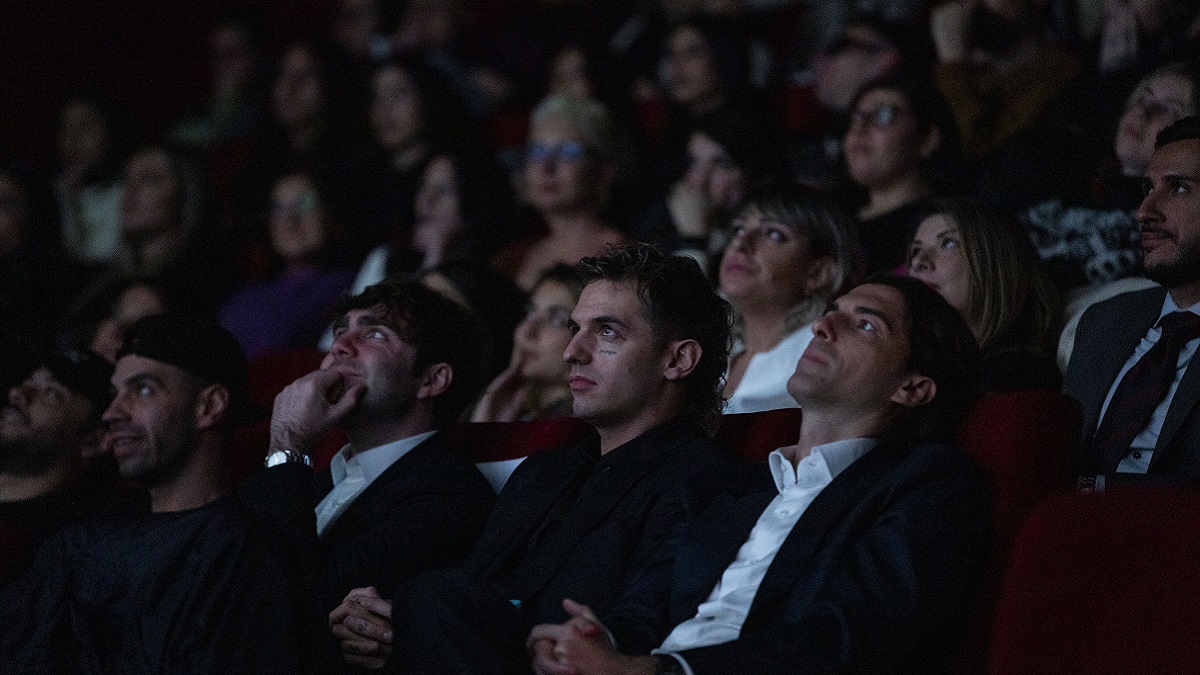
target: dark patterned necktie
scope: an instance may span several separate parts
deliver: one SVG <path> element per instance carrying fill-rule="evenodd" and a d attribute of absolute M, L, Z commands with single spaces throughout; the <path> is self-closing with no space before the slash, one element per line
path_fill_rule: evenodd
<path fill-rule="evenodd" d="M 1200 316 L 1190 312 L 1176 311 L 1161 318 L 1162 333 L 1159 339 L 1126 374 L 1118 386 L 1093 440 L 1093 457 L 1098 458 L 1101 472 L 1112 473 L 1129 451 L 1134 438 L 1147 426 L 1154 411 L 1166 397 L 1174 380 L 1180 351 L 1187 342 L 1200 336 Z"/>

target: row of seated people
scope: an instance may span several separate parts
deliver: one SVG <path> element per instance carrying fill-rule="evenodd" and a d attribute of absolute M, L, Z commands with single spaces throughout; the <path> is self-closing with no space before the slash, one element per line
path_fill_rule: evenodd
<path fill-rule="evenodd" d="M 1060 481 L 1073 439 L 1070 408 L 1059 394 L 985 399 L 959 436 L 980 361 L 977 343 L 964 318 L 939 295 L 912 279 L 884 278 L 848 290 L 813 325 L 813 340 L 795 365 L 787 389 L 805 411 L 772 413 L 749 434 L 730 416 L 720 431 L 752 459 L 776 445 L 766 464 L 732 465 L 702 429 L 718 421 L 729 342 L 729 306 L 704 285 L 698 265 L 642 245 L 583 262 L 586 284 L 572 313 L 573 335 L 566 349 L 574 414 L 597 432 L 581 442 L 530 454 L 498 493 L 471 463 L 483 456 L 446 451 L 481 427 L 448 427 L 468 403 L 478 372 L 480 328 L 457 304 L 418 284 L 381 284 L 348 301 L 322 366 L 285 387 L 273 400 L 267 468 L 245 479 L 235 493 L 221 467 L 236 423 L 254 420 L 245 359 L 228 333 L 210 324 L 163 315 L 140 320 L 118 353 L 101 446 L 115 458 L 121 476 L 146 486 L 150 512 L 81 526 L 47 540 L 27 576 L 4 589 L 6 606 L 19 608 L 0 640 L 16 671 L 66 659 L 98 668 L 115 660 L 150 658 L 286 672 L 309 660 L 327 662 L 336 643 L 347 662 L 426 672 L 519 672 L 531 656 L 537 672 L 725 672 L 790 670 L 801 661 L 835 673 L 941 669 L 953 658 L 985 578 L 996 573 L 1018 519 L 1040 495 L 1039 483 L 1008 467 L 1034 461 L 1046 490 Z M 64 389 L 43 369 L 4 414 L 4 426 L 27 430 Z M 340 424 L 348 441 L 324 472 L 313 474 L 310 456 L 321 437 Z M 987 483 L 964 452 L 936 442 L 957 439 L 972 449 L 1001 498 L 989 509 Z M 1003 450 L 1006 433 L 1039 450 L 1016 459 Z M 113 633 L 113 624 L 140 633 L 137 641 Z M 88 420 L 86 397 L 76 419 Z"/>
<path fill-rule="evenodd" d="M 127 276 L 171 277 L 187 304 L 218 303 L 224 321 L 250 353 L 313 342 L 324 325 L 322 312 L 348 284 L 357 264 L 361 279 L 377 280 L 384 271 L 423 269 L 448 258 L 492 259 L 527 290 L 545 264 L 599 252 L 604 244 L 629 238 L 655 239 L 669 248 L 719 254 L 750 181 L 764 176 L 780 177 L 779 138 L 734 110 L 698 116 L 680 129 L 668 179 L 648 182 L 628 175 L 628 165 L 654 164 L 646 148 L 626 149 L 597 96 L 555 96 L 535 109 L 511 141 L 522 196 L 549 237 L 516 240 L 527 234 L 513 209 L 513 186 L 490 153 L 452 147 L 446 126 L 457 119 L 438 106 L 443 98 L 420 65 L 404 59 L 381 64 L 370 73 L 375 141 L 385 159 L 329 162 L 308 155 L 275 165 L 249 181 L 234 168 L 209 177 L 210 182 L 255 192 L 236 219 L 218 224 L 195 206 L 207 201 L 188 162 L 159 145 L 87 161 L 63 173 L 60 224 L 29 209 L 17 227 L 28 241 L 61 226 L 63 241 L 95 228 L 108 252 L 75 256 L 105 265 L 105 280 L 75 296 L 78 310 L 107 304 Z M 830 86 L 839 88 L 833 124 L 816 143 L 834 156 L 807 181 L 829 185 L 845 169 L 856 196 L 845 201 L 857 211 L 867 271 L 890 270 L 910 263 L 909 247 L 920 221 L 939 211 L 927 199 L 952 193 L 944 178 L 966 175 L 944 162 L 964 126 L 940 103 L 929 78 L 901 77 L 905 43 L 883 23 L 861 20 L 848 27 L 823 58 L 817 92 L 826 106 Z M 1165 124 L 1196 111 L 1196 68 L 1183 61 L 1168 63 L 1119 93 L 1128 103 L 1117 117 L 1096 124 L 1119 132 L 1102 140 L 1105 173 L 1120 173 L 1120 189 L 1106 183 L 1100 204 L 1077 204 L 1071 190 L 1043 189 L 1040 196 L 1055 196 L 1024 213 L 1061 290 L 1138 273 L 1134 190 L 1125 189 L 1144 169 L 1153 135 Z M 278 115 L 291 114 L 298 140 L 308 128 L 339 129 L 309 119 L 329 112 L 296 93 L 316 88 L 318 101 L 335 97 L 320 51 L 309 45 L 295 45 L 280 59 Z M 52 266 L 34 264 L 15 267 L 5 299 L 18 317 L 57 314 L 63 303 L 45 302 L 49 295 L 70 296 L 85 274 L 45 274 Z M 721 84 L 715 38 L 701 24 L 672 27 L 672 62 L 684 59 L 688 39 L 711 40 L 697 89 L 706 91 Z M 74 104 L 63 115 L 63 147 L 103 145 L 80 130 L 103 126 L 103 110 Z M 615 217 L 611 208 L 628 186 L 655 185 L 625 217 Z M 100 190 L 67 181 L 73 173 L 90 178 L 104 169 L 117 174 Z M 16 200 L 40 191 L 9 175 L 0 189 Z M 1048 173 L 1038 158 L 1026 157 L 1021 171 L 1002 172 L 1009 177 Z M 312 152 L 351 152 L 332 138 Z M 349 196 L 341 183 L 351 183 L 373 194 Z M 995 190 L 974 190 L 980 199 L 994 202 Z M 211 195 L 230 209 L 235 196 Z M 103 212 L 108 223 L 83 223 Z M 23 250 L 15 258 L 36 259 L 35 251 Z M 273 321 L 254 321 L 269 312 Z"/>

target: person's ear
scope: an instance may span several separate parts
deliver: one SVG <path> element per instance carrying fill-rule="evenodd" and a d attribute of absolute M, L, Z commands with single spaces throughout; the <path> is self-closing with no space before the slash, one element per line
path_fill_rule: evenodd
<path fill-rule="evenodd" d="M 696 340 L 692 339 L 669 341 L 666 348 L 666 366 L 664 370 L 664 377 L 670 381 L 677 381 L 686 378 L 699 364 L 702 353 L 702 348 Z"/>
<path fill-rule="evenodd" d="M 932 401 L 936 395 L 936 383 L 929 377 L 914 373 L 907 376 L 891 397 L 892 401 L 902 406 L 912 408 L 924 405 Z"/>
<path fill-rule="evenodd" d="M 823 289 L 832 290 L 833 279 L 836 273 L 836 263 L 832 256 L 821 256 L 810 265 L 805 282 L 805 288 L 806 294 L 811 295 Z"/>
<path fill-rule="evenodd" d="M 424 400 L 434 398 L 446 392 L 450 386 L 453 378 L 452 367 L 446 363 L 436 363 L 427 367 L 421 379 L 416 395 L 417 400 Z"/>
<path fill-rule="evenodd" d="M 205 431 L 218 425 L 225 417 L 229 409 L 229 392 L 223 385 L 214 383 L 202 388 L 196 398 L 195 415 L 195 422 L 197 431 Z"/>

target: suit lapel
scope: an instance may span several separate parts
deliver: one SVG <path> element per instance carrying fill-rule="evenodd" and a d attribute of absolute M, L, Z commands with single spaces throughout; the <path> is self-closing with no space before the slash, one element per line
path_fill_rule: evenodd
<path fill-rule="evenodd" d="M 535 592 L 556 573 L 559 566 L 570 557 L 565 553 L 572 550 L 586 536 L 601 525 L 634 487 L 641 481 L 679 445 L 695 439 L 691 433 L 678 433 L 682 427 L 676 422 L 662 426 L 633 442 L 639 445 L 625 449 L 637 452 L 600 475 L 570 511 L 554 538 L 556 546 L 563 554 L 556 557 L 556 565 L 547 565 L 540 568 L 540 579 L 531 580 L 531 593 Z"/>
<path fill-rule="evenodd" d="M 1114 313 L 1119 320 L 1109 322 L 1104 328 L 1103 333 L 1091 336 L 1096 342 L 1076 346 L 1083 350 L 1084 366 L 1083 383 L 1085 387 L 1080 402 L 1086 417 L 1084 421 L 1085 443 L 1090 443 L 1099 419 L 1101 409 L 1109 391 L 1121 369 L 1158 316 L 1165 293 L 1164 289 L 1151 289 L 1128 299 L 1128 303 Z"/>
<path fill-rule="evenodd" d="M 766 463 L 759 463 L 745 469 L 726 491 L 692 521 L 676 546 L 673 610 L 691 614 L 677 618 L 677 623 L 694 615 L 695 608 L 708 597 L 726 569 L 735 557 L 764 510 L 778 494 Z"/>
<path fill-rule="evenodd" d="M 506 517 L 493 519 L 494 525 L 480 542 L 471 558 L 477 565 L 481 563 L 478 553 L 485 555 L 481 567 L 491 570 L 505 567 L 509 559 L 523 551 L 532 535 L 564 493 L 575 481 L 583 471 L 588 471 L 592 467 L 590 460 L 578 446 L 573 446 L 558 454 L 557 461 L 541 461 L 534 472 L 525 478 L 524 488 L 511 493 L 511 501 L 506 504 L 497 503 L 496 512 Z M 525 462 L 538 461 L 536 456 Z"/>
<path fill-rule="evenodd" d="M 906 448 L 900 444 L 884 442 L 848 467 L 823 490 L 806 510 L 785 540 L 769 568 L 753 600 L 747 620 L 748 625 L 758 611 L 788 594 L 821 546 L 830 530 L 846 526 L 849 522 L 848 513 L 857 507 L 861 507 L 869 495 L 877 489 L 881 478 L 889 473 L 904 456 Z"/>
<path fill-rule="evenodd" d="M 407 498 L 409 485 L 423 480 L 423 469 L 436 459 L 445 449 L 443 434 L 438 433 L 418 445 L 392 464 L 382 473 L 349 505 L 344 513 L 331 525 L 324 538 L 325 542 L 335 542 L 345 536 L 354 536 L 371 527 L 380 513 L 387 511 L 389 506 L 400 500 Z"/>

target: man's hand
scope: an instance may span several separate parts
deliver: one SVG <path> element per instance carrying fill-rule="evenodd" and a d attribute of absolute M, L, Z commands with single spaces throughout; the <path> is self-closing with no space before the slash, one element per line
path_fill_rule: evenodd
<path fill-rule="evenodd" d="M 653 657 L 631 657 L 618 653 L 609 643 L 607 630 L 588 607 L 565 598 L 562 605 L 571 617 L 565 624 L 543 624 L 534 627 L 527 641 L 527 647 L 533 655 L 533 668 L 538 675 L 653 675 L 655 668 Z"/>
<path fill-rule="evenodd" d="M 301 377 L 283 389 L 275 398 L 271 422 L 271 447 L 310 453 L 314 444 L 353 410 L 365 392 L 365 385 L 360 382 L 348 384 L 340 373 L 330 370 L 318 370 Z"/>
<path fill-rule="evenodd" d="M 706 195 L 702 191 L 685 181 L 681 180 L 674 185 L 667 198 L 667 205 L 672 222 L 679 235 L 685 237 L 707 237 L 709 233 L 709 221 L 708 216 L 710 208 Z"/>
<path fill-rule="evenodd" d="M 371 669 L 378 669 L 383 667 L 392 649 L 393 635 L 391 624 L 392 602 L 382 598 L 373 586 L 352 590 L 338 607 L 329 614 L 328 622 L 332 634 L 340 640 L 344 659 L 347 663 Z"/>
<path fill-rule="evenodd" d="M 514 357 L 512 363 L 491 382 L 477 404 L 471 416 L 471 422 L 511 422 L 519 419 L 528 393 L 528 386 L 521 372 L 522 365 L 518 357 Z"/>

